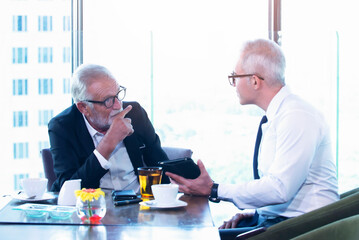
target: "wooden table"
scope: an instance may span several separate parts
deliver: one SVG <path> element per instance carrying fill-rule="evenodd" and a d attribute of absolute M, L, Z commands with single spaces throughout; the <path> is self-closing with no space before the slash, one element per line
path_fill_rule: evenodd
<path fill-rule="evenodd" d="M 95 225 L 83 224 L 75 212 L 70 219 L 60 220 L 53 219 L 47 216 L 40 218 L 30 218 L 22 211 L 12 209 L 16 206 L 23 203 L 16 200 L 11 200 L 0 212 L 0 239 L 93 239 L 100 240 L 104 239 L 108 240 L 115 239 L 144 239 L 148 240 L 153 239 L 208 239 L 219 240 L 218 228 L 214 226 L 207 198 L 182 195 L 179 199 L 188 203 L 186 207 L 171 209 L 152 209 L 136 204 L 115 207 L 110 196 L 107 192 L 106 199 L 107 212 L 100 225 Z M 44 202 L 44 204 L 56 204 L 56 199 L 51 202 Z"/>

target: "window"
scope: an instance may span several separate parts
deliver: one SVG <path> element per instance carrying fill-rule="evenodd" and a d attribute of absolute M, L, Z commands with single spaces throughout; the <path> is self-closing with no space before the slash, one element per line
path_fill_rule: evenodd
<path fill-rule="evenodd" d="M 28 80 L 26 79 L 13 79 L 13 95 L 27 95 L 28 93 Z"/>
<path fill-rule="evenodd" d="M 63 78 L 63 94 L 69 94 L 70 92 L 71 85 L 70 82 L 70 78 Z"/>
<path fill-rule="evenodd" d="M 25 14 L 24 16 L 20 15 L 18 16 L 13 16 L 13 31 L 16 32 L 26 32 L 27 30 L 27 17 Z"/>
<path fill-rule="evenodd" d="M 53 48 L 51 47 L 39 47 L 38 50 L 38 63 L 52 63 L 53 61 Z"/>
<path fill-rule="evenodd" d="M 71 29 L 71 21 L 70 16 L 63 16 L 63 31 L 70 31 Z"/>
<path fill-rule="evenodd" d="M 29 174 L 27 173 L 24 173 L 20 174 L 15 174 L 14 177 L 14 190 L 20 190 L 24 189 L 22 187 L 21 180 L 24 179 L 29 178 Z"/>
<path fill-rule="evenodd" d="M 99 1 L 84 1 L 84 62 L 99 63 L 109 68 L 127 90 L 126 100 L 136 100 L 146 109 L 161 140 L 163 146 L 189 147 L 194 151 L 194 159 L 201 157 L 214 181 L 230 183 L 252 178 L 251 161 L 253 154 L 256 133 L 262 112 L 258 108 L 251 106 L 240 106 L 234 88 L 228 84 L 227 77 L 232 71 L 237 59 L 241 42 L 250 38 L 261 37 L 266 39 L 268 24 L 268 0 L 259 0 L 247 1 L 229 0 L 218 2 L 201 0 L 167 1 L 158 0 L 150 1 L 129 1 L 107 0 L 105 4 Z M 248 22 L 255 12 L 255 20 Z M 232 172 L 233 166 L 241 166 Z M 113 27 L 113 22 L 120 23 Z"/>
<path fill-rule="evenodd" d="M 38 31 L 49 32 L 47 31 L 52 31 L 52 16 L 38 16 Z"/>
<path fill-rule="evenodd" d="M 63 63 L 70 63 L 71 55 L 71 51 L 70 47 L 64 47 L 63 50 Z"/>
<path fill-rule="evenodd" d="M 49 121 L 50 121 L 53 116 L 53 110 L 40 110 L 39 113 L 39 126 L 47 126 Z"/>
<path fill-rule="evenodd" d="M 28 125 L 28 112 L 26 111 L 15 111 L 17 112 L 13 112 L 13 127 L 27 127 Z"/>
<path fill-rule="evenodd" d="M 48 134 L 46 124 L 52 116 L 56 115 L 72 104 L 71 95 L 63 93 L 64 79 L 68 79 L 67 85 L 70 85 L 70 79 L 72 67 L 69 61 L 63 62 L 63 46 L 71 46 L 71 11 L 72 1 L 56 0 L 46 1 L 30 0 L 20 1 L 5 1 L 2 5 L 0 17 L 1 21 L 0 28 L 1 38 L 0 63 L 1 61 L 0 73 L 2 84 L 0 91 L 0 100 L 7 106 L 2 108 L 0 120 L 5 132 L 6 137 L 0 138 L 1 151 L 4 157 L 12 159 L 15 153 L 18 158 L 21 153 L 25 155 L 26 143 L 28 148 L 28 158 L 19 158 L 15 161 L 4 161 L 2 170 L 0 170 L 0 194 L 8 194 L 20 188 L 20 179 L 30 177 L 37 177 L 42 176 L 43 168 L 41 157 L 38 150 L 40 141 L 45 147 L 48 140 Z"/>
<path fill-rule="evenodd" d="M 29 156 L 29 149 L 28 142 L 21 142 L 19 143 L 14 143 L 13 145 L 14 149 L 13 154 L 14 152 L 13 158 L 16 159 L 21 159 L 28 158 Z"/>
<path fill-rule="evenodd" d="M 39 78 L 38 81 L 38 91 L 39 95 L 43 95 L 52 94 L 53 92 L 53 79 L 51 78 Z"/>
<path fill-rule="evenodd" d="M 305 0 L 294 0 L 292 1 L 282 1 L 282 37 L 282 43 L 287 55 L 287 83 L 300 95 L 312 103 L 324 113 L 332 131 L 331 131 L 333 150 L 337 160 L 339 188 L 339 192 L 344 192 L 357 187 L 357 183 L 359 178 L 358 165 L 359 152 L 357 151 L 358 147 L 352 137 L 359 134 L 357 107 L 359 97 L 356 91 L 359 81 L 356 70 L 357 57 L 359 53 L 358 40 L 359 42 L 359 31 L 356 25 L 359 19 L 354 2 L 344 1 L 329 1 L 319 0 L 315 1 Z M 320 10 L 320 17 L 317 16 Z"/>
<path fill-rule="evenodd" d="M 13 48 L 12 49 L 12 63 L 15 64 L 22 64 L 27 63 L 28 59 L 28 48 L 26 47 L 15 47 Z"/>

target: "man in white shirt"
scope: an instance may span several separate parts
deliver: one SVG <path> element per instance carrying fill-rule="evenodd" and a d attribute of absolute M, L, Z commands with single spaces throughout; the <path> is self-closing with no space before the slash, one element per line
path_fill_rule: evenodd
<path fill-rule="evenodd" d="M 133 190 L 139 193 L 139 185 L 137 168 L 144 166 L 157 166 L 159 161 L 169 160 L 167 156 L 161 147 L 160 140 L 148 118 L 146 111 L 136 102 L 123 102 L 126 90 L 105 67 L 93 64 L 83 64 L 74 72 L 72 80 L 72 94 L 75 104 L 65 110 L 50 121 L 48 129 L 52 154 L 54 161 L 54 168 L 57 178 L 52 187 L 52 191 L 59 191 L 65 181 L 71 179 L 81 179 L 82 188 L 99 188 L 122 190 Z M 163 182 L 166 182 L 166 177 Z"/>
<path fill-rule="evenodd" d="M 298 216 L 338 200 L 336 170 L 331 148 L 329 129 L 322 115 L 308 103 L 291 93 L 285 83 L 285 58 L 281 49 L 274 41 L 259 39 L 246 42 L 241 51 L 234 73 L 228 77 L 231 85 L 235 87 L 241 104 L 255 104 L 266 112 L 266 122 L 262 126 L 262 136 L 258 156 L 258 178 L 251 181 L 235 184 L 220 184 L 214 183 L 208 174 L 202 162 L 199 159 L 198 164 L 201 170 L 201 174 L 196 180 L 186 179 L 171 173 L 166 173 L 169 177 L 180 185 L 179 189 L 185 193 L 196 195 L 209 196 L 210 199 L 232 201 L 239 209 L 250 209 L 254 211 L 248 211 L 237 214 L 229 221 L 224 223 L 219 229 L 227 228 L 269 226 L 286 219 Z M 245 228 L 237 234 L 251 229 Z M 251 222 L 246 224 L 244 220 Z"/>

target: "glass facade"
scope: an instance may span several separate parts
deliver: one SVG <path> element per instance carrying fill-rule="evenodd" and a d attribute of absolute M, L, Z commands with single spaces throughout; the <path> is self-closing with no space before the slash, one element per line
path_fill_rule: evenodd
<path fill-rule="evenodd" d="M 170 1 L 158 0 L 147 1 L 99 0 L 83 0 L 84 29 L 83 61 L 101 64 L 109 68 L 118 79 L 128 89 L 126 99 L 137 101 L 145 108 L 164 146 L 185 147 L 194 150 L 194 159 L 202 159 L 214 181 L 232 183 L 252 179 L 251 164 L 257 126 L 263 112 L 255 106 L 240 106 L 234 90 L 228 83 L 227 75 L 232 72 L 237 59 L 239 47 L 244 40 L 255 38 L 268 38 L 268 0 L 252 0 L 248 1 L 228 0 L 219 2 L 199 0 Z M 0 90 L 2 102 L 8 103 L 3 107 L 0 123 L 8 129 L 7 137 L 0 140 L 4 159 L 11 163 L 5 169 L 12 169 L 0 175 L 0 187 L 4 192 L 20 188 L 20 179 L 32 176 L 43 176 L 40 152 L 42 148 L 49 147 L 47 124 L 51 118 L 72 104 L 70 93 L 70 80 L 74 50 L 71 45 L 71 18 L 71 1 L 56 0 L 48 1 L 29 0 L 23 1 L 6 0 L 1 3 L 7 6 L 0 9 L 0 39 L 2 88 Z M 355 11 L 355 0 L 282 1 L 282 19 L 281 43 L 287 57 L 287 83 L 294 92 L 311 102 L 325 114 L 332 130 L 333 152 L 337 158 L 339 183 L 341 192 L 355 187 L 359 176 L 357 172 L 359 154 L 355 143 L 352 139 L 359 131 L 356 123 L 359 117 L 356 105 L 359 99 L 355 91 L 359 78 L 355 72 L 359 35 L 356 25 L 359 19 Z"/>

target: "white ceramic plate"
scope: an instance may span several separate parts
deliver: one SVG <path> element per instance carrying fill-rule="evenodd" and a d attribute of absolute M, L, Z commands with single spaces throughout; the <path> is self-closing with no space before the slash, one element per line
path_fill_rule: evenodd
<path fill-rule="evenodd" d="M 175 208 L 188 206 L 186 202 L 180 200 L 176 200 L 173 204 L 167 205 L 161 205 L 157 204 L 155 200 L 152 200 L 148 201 L 144 201 L 139 203 L 140 205 L 145 206 L 152 208 Z"/>
<path fill-rule="evenodd" d="M 53 199 L 56 197 L 53 195 L 48 193 L 44 193 L 42 197 L 40 198 L 29 199 L 26 193 L 24 192 L 21 192 L 14 194 L 12 197 L 15 199 L 28 202 L 35 202 L 49 200 Z"/>

